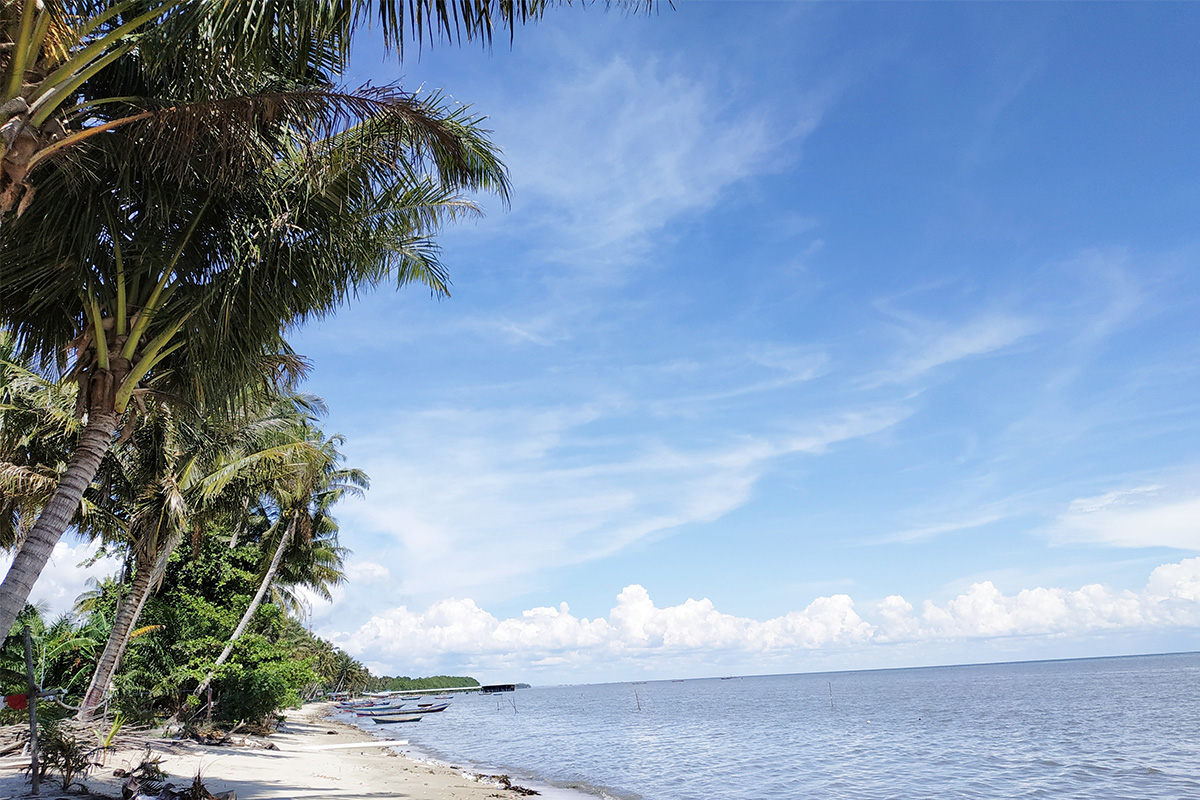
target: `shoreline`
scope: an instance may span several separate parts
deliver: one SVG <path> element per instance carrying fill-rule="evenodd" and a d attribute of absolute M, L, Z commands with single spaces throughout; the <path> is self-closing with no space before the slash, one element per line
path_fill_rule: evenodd
<path fill-rule="evenodd" d="M 579 785 L 565 786 L 553 784 L 511 768 L 499 767 L 478 762 L 466 757 L 452 757 L 424 747 L 420 743 L 406 742 L 392 748 L 399 757 L 420 765 L 426 765 L 481 779 L 484 785 L 499 786 L 499 783 L 488 783 L 486 779 L 510 778 L 515 793 L 519 796 L 529 796 L 525 790 L 534 790 L 534 794 L 547 800 L 613 800 L 613 796 L 609 794 L 602 788 Z M 332 716 L 341 713 L 331 705 L 324 718 L 328 722 L 361 732 L 378 739 L 389 733 L 382 728 L 370 728 L 343 721 Z M 493 800 L 501 795 L 489 794 Z"/>
<path fill-rule="evenodd" d="M 325 717 L 333 710 L 331 705 L 323 702 L 285 712 L 285 720 L 269 738 L 245 737 L 259 746 L 210 746 L 187 740 L 147 739 L 141 749 L 125 748 L 107 754 L 103 766 L 95 767 L 82 783 L 91 794 L 119 799 L 123 777 L 114 776 L 114 770 L 131 770 L 146 758 L 148 746 L 151 758 L 161 758 L 160 767 L 170 775 L 169 782 L 178 789 L 190 785 L 197 773 L 212 794 L 235 790 L 238 800 L 282 800 L 286 798 L 341 798 L 345 800 L 374 800 L 391 795 L 416 800 L 516 800 L 530 795 L 517 785 L 507 788 L 499 781 L 432 760 L 420 760 L 394 751 L 408 743 L 401 730 L 383 739 L 359 727 Z M 20 769 L 0 770 L 0 800 L 29 797 L 29 782 Z M 67 795 L 52 775 L 42 782 L 41 798 Z"/>

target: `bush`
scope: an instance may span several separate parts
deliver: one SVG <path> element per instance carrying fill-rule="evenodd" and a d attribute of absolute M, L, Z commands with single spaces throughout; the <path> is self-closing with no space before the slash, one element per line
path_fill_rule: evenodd
<path fill-rule="evenodd" d="M 278 709 L 297 706 L 301 703 L 300 689 L 314 680 L 315 676 L 308 662 L 284 661 L 264 663 L 225 678 L 221 681 L 217 705 L 218 717 L 225 722 L 265 723 Z"/>

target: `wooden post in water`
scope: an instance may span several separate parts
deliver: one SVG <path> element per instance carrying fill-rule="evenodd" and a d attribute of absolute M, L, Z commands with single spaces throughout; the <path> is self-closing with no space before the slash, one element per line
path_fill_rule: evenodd
<path fill-rule="evenodd" d="M 832 689 L 832 684 L 830 681 L 828 684 L 829 688 L 829 692 L 831 709 L 835 708 L 834 703 Z"/>
<path fill-rule="evenodd" d="M 25 626 L 23 630 L 23 640 L 28 682 L 27 696 L 30 719 L 31 794 L 37 796 L 40 792 L 39 758 L 38 743 L 37 717 L 36 713 L 39 690 L 36 683 L 33 660 L 31 635 L 29 627 Z"/>

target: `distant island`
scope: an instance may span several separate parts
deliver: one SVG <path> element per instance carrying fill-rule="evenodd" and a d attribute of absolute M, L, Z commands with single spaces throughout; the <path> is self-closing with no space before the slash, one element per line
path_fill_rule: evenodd
<path fill-rule="evenodd" d="M 435 690 L 442 689 L 480 687 L 479 681 L 472 677 L 456 676 L 435 676 L 419 678 L 385 676 L 381 677 L 372 676 L 365 688 L 369 691 Z"/>

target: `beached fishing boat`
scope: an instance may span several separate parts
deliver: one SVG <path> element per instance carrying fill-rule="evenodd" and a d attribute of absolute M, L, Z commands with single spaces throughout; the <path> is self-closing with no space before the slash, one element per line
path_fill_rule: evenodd
<path fill-rule="evenodd" d="M 378 724 L 390 724 L 414 722 L 419 722 L 425 717 L 420 714 L 406 714 L 402 715 L 382 716 L 371 717 L 372 721 Z"/>
<path fill-rule="evenodd" d="M 391 713 L 393 714 L 371 715 L 373 719 L 378 716 L 385 716 L 422 714 L 437 713 L 443 711 L 449 707 L 450 703 L 443 703 L 435 705 L 413 708 L 405 708 L 401 711 Z"/>
<path fill-rule="evenodd" d="M 406 710 L 404 704 L 391 704 L 393 705 L 379 706 L 354 710 L 355 716 L 373 716 L 393 714 L 400 712 L 402 708 Z"/>

